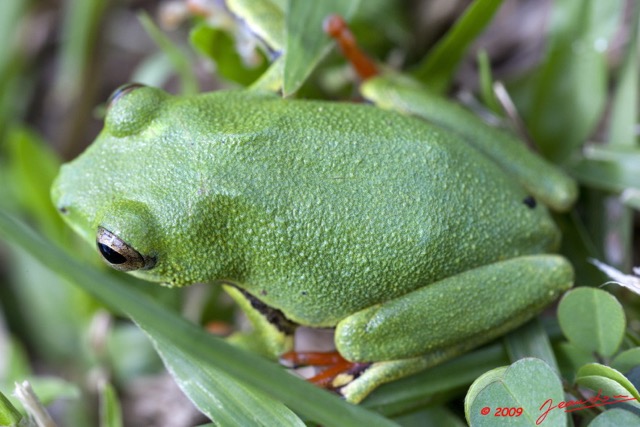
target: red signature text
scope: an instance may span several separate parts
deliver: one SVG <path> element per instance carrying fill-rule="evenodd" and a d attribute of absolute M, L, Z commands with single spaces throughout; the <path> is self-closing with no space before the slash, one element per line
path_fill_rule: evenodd
<path fill-rule="evenodd" d="M 636 400 L 636 398 L 625 395 L 618 395 L 610 396 L 602 395 L 602 390 L 599 390 L 596 395 L 586 399 L 576 400 L 562 401 L 555 405 L 552 399 L 547 399 L 538 410 L 543 411 L 536 421 L 536 425 L 540 425 L 551 411 L 557 409 L 564 409 L 564 412 L 571 412 L 602 406 L 628 401 L 632 400 Z"/>

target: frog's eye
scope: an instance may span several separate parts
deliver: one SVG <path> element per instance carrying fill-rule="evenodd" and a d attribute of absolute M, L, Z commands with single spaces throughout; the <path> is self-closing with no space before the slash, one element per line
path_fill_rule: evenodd
<path fill-rule="evenodd" d="M 151 269 L 155 264 L 155 259 L 151 257 L 147 257 L 143 256 L 120 238 L 104 228 L 99 227 L 97 234 L 96 243 L 99 251 L 105 261 L 113 268 L 123 271 L 130 271 L 142 269 Z"/>
<path fill-rule="evenodd" d="M 107 109 L 109 109 L 119 100 L 125 95 L 129 93 L 138 88 L 144 87 L 146 86 L 138 83 L 130 83 L 123 85 L 116 89 L 110 96 L 107 102 Z"/>
<path fill-rule="evenodd" d="M 152 124 L 157 115 L 163 108 L 163 103 L 170 96 L 161 89 L 145 86 L 137 83 L 133 83 L 119 87 L 110 97 L 107 106 L 107 113 L 105 117 L 105 130 L 117 138 L 131 136 L 137 134 Z"/>

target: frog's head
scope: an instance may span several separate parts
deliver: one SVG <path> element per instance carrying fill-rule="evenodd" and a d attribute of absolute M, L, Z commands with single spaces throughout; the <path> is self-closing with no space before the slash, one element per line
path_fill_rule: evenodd
<path fill-rule="evenodd" d="M 144 279 L 174 285 L 183 285 L 207 279 L 204 272 L 190 266 L 203 261 L 198 258 L 212 255 L 199 253 L 193 246 L 208 236 L 202 236 L 203 220 L 198 220 L 197 203 L 191 198 L 195 176 L 194 165 L 197 160 L 190 151 L 177 147 L 188 143 L 189 136 L 179 131 L 180 123 L 189 120 L 184 110 L 176 111 L 173 97 L 159 89 L 137 85 L 128 85 L 117 90 L 110 98 L 104 129 L 93 144 L 78 158 L 62 167 L 52 189 L 52 198 L 59 211 L 72 228 L 95 246 L 106 263 L 116 269 L 130 272 Z"/>

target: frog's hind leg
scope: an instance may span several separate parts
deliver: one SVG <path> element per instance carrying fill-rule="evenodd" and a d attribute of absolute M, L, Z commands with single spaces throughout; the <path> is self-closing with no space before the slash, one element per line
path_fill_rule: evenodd
<path fill-rule="evenodd" d="M 340 391 L 349 401 L 358 402 L 379 385 L 436 365 L 488 342 L 525 323 L 572 285 L 574 272 L 567 260 L 557 255 L 535 255 L 520 257 L 476 268 L 425 286 L 388 302 L 362 310 L 341 321 L 336 328 L 335 339 L 336 347 L 343 357 L 354 362 L 375 362 L 355 380 L 343 387 Z"/>

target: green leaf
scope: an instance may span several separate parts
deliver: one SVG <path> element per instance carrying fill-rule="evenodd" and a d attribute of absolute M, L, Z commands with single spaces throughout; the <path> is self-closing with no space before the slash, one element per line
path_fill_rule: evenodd
<path fill-rule="evenodd" d="M 183 362 L 185 366 L 192 365 L 195 371 L 202 366 L 209 366 L 214 371 L 223 370 L 238 382 L 257 389 L 271 398 L 260 403 L 261 410 L 266 411 L 279 400 L 303 416 L 327 426 L 391 426 L 396 424 L 358 406 L 349 404 L 330 394 L 292 376 L 280 367 L 257 356 L 233 347 L 222 340 L 211 335 L 155 302 L 137 289 L 76 261 L 59 248 L 37 235 L 25 225 L 0 210 L 0 237 L 20 246 L 39 261 L 62 277 L 77 285 L 117 311 L 126 313 L 148 333 L 155 342 L 170 342 L 188 356 Z M 200 391 L 209 405 L 208 410 L 224 413 L 226 405 L 219 402 L 233 401 L 243 397 L 230 395 L 223 389 L 216 389 L 216 383 L 207 382 L 206 387 Z M 193 377 L 184 377 L 183 381 L 193 380 Z M 270 420 L 262 420 L 268 425 Z"/>
<path fill-rule="evenodd" d="M 480 393 L 487 387 L 502 377 L 508 368 L 508 366 L 501 366 L 486 372 L 474 380 L 466 394 L 465 399 L 465 413 L 468 413 L 471 408 L 467 405 L 471 405 L 477 398 Z"/>
<path fill-rule="evenodd" d="M 33 132 L 23 128 L 15 128 L 10 131 L 7 139 L 9 184 L 12 186 L 12 190 L 21 205 L 36 222 L 39 228 L 49 237 L 60 243 L 65 233 L 64 225 L 58 213 L 50 200 L 50 188 L 60 166 L 60 161 L 47 144 Z"/>
<path fill-rule="evenodd" d="M 614 96 L 612 101 L 609 131 L 609 144 L 623 146 L 636 146 L 636 132 L 635 127 L 638 117 L 638 77 L 639 69 L 638 65 L 637 45 L 640 11 L 640 6 L 636 1 L 631 5 L 634 9 L 633 17 L 635 18 L 631 21 L 632 30 L 629 36 L 630 41 L 627 46 L 623 65 L 619 72 Z"/>
<path fill-rule="evenodd" d="M 622 401 L 640 410 L 640 403 L 638 402 L 640 395 L 632 383 L 621 373 L 610 367 L 595 363 L 582 366 L 577 373 L 575 382 L 581 386 L 589 388 L 602 396 L 606 396 L 610 400 L 614 398 L 618 401 Z"/>
<path fill-rule="evenodd" d="M 106 383 L 101 390 L 100 423 L 100 427 L 122 427 L 122 413 L 119 400 L 114 388 L 110 383 Z"/>
<path fill-rule="evenodd" d="M 541 408 L 550 401 L 554 404 L 563 400 L 564 396 L 560 379 L 548 365 L 539 359 L 531 358 L 524 358 L 507 367 L 493 370 L 478 379 L 472 386 L 465 400 L 465 415 L 470 425 L 476 427 L 500 425 L 499 421 L 506 422 L 508 419 L 509 425 L 522 426 L 537 426 L 539 421 L 551 426 L 566 426 L 566 415 L 561 411 L 550 411 L 546 414 Z M 496 417 L 496 413 L 500 414 L 501 408 L 506 410 L 508 415 L 510 410 L 522 409 L 522 415 L 502 418 Z"/>
<path fill-rule="evenodd" d="M 287 97 L 297 91 L 319 62 L 329 51 L 331 46 L 331 39 L 323 32 L 323 23 L 325 18 L 333 14 L 341 15 L 347 22 L 355 13 L 361 0 L 339 0 L 303 1 L 289 0 L 286 21 L 286 46 L 284 68 L 283 95 Z"/>
<path fill-rule="evenodd" d="M 285 35 L 284 31 L 285 27 L 284 6 L 281 1 L 271 0 L 227 0 L 226 4 L 233 14 L 240 18 L 251 30 L 255 34 L 269 46 L 273 51 L 282 52 L 285 46 Z"/>
<path fill-rule="evenodd" d="M 22 415 L 20 413 L 7 398 L 4 394 L 0 392 L 0 426 L 14 426 L 22 419 Z"/>
<path fill-rule="evenodd" d="M 482 100 L 487 107 L 495 113 L 502 115 L 503 113 L 502 109 L 497 99 L 493 89 L 493 80 L 491 71 L 491 67 L 488 54 L 485 50 L 481 50 L 478 54 L 478 58 L 477 59 L 478 63 L 480 86 L 480 95 Z"/>
<path fill-rule="evenodd" d="M 620 0 L 603 1 L 595 0 L 565 0 L 555 2 L 551 22 L 552 37 L 544 60 L 533 78 L 527 80 L 526 86 L 514 88 L 513 95 L 530 133 L 544 156 L 556 162 L 565 162 L 578 146 L 582 145 L 598 124 L 607 99 L 607 82 L 608 78 L 606 49 L 614 29 L 622 15 L 624 2 Z"/>
<path fill-rule="evenodd" d="M 582 287 L 567 292 L 560 301 L 558 309 L 558 319 L 563 333 L 574 345 L 586 351 L 595 352 L 603 356 L 610 356 L 616 352 L 622 341 L 626 325 L 623 309 L 615 297 L 602 289 Z"/>
<path fill-rule="evenodd" d="M 496 12 L 502 4 L 502 0 L 477 0 L 472 3 L 449 31 L 438 43 L 419 66 L 413 75 L 432 89 L 441 93 L 447 90 L 454 76 L 459 63 L 465 54 L 469 46 L 491 21 Z"/>
<path fill-rule="evenodd" d="M 394 419 L 397 422 L 404 427 L 422 427 L 427 426 L 450 427 L 465 427 L 466 424 L 451 411 L 444 406 L 433 406 Z"/>
<path fill-rule="evenodd" d="M 538 318 L 534 319 L 506 335 L 504 339 L 507 351 L 512 362 L 527 357 L 534 357 L 542 360 L 559 373 L 558 366 L 547 334 L 545 330 L 542 326 Z"/>
<path fill-rule="evenodd" d="M 636 167 L 640 159 L 640 148 L 621 145 L 592 145 L 584 148 L 584 156 L 570 165 L 571 172 L 579 181 L 588 186 L 614 193 L 624 192 L 622 197 L 624 202 L 634 207 L 639 207 L 633 201 L 638 199 L 637 194 L 640 188 L 640 170 Z"/>
<path fill-rule="evenodd" d="M 629 411 L 618 408 L 613 408 L 602 413 L 595 418 L 592 422 L 588 424 L 588 427 L 614 427 L 627 426 L 640 425 L 640 417 Z"/>
<path fill-rule="evenodd" d="M 234 41 L 226 32 L 210 27 L 207 24 L 203 23 L 193 28 L 190 33 L 190 42 L 200 53 L 214 61 L 217 73 L 227 80 L 236 82 L 246 87 L 263 74 L 269 65 L 265 58 L 261 57 L 261 64 L 254 66 L 246 65 L 236 49 Z"/>
<path fill-rule="evenodd" d="M 261 75 L 259 79 L 252 84 L 249 88 L 249 90 L 267 91 L 276 92 L 280 91 L 282 88 L 284 61 L 282 56 L 274 61 L 268 69 Z"/>
<path fill-rule="evenodd" d="M 62 99 L 69 100 L 78 95 L 83 86 L 77 83 L 85 78 L 90 61 L 93 54 L 93 49 L 98 38 L 98 32 L 101 28 L 100 21 L 109 2 L 105 0 L 65 1 L 64 19 L 62 39 L 62 50 L 59 63 L 60 68 L 55 75 L 57 77 L 56 88 L 57 95 L 63 97 Z"/>
<path fill-rule="evenodd" d="M 636 366 L 640 366 L 640 347 L 637 347 L 624 351 L 617 355 L 610 363 L 611 367 L 623 373 L 626 373 Z"/>
<path fill-rule="evenodd" d="M 640 400 L 640 395 L 633 384 L 620 372 L 608 366 L 597 363 L 591 363 L 581 367 L 578 371 L 576 377 L 576 382 L 580 384 L 588 378 L 602 378 L 616 383 L 623 388 L 633 397 Z M 591 388 L 597 391 L 597 388 Z M 612 397 L 615 394 L 611 394 Z"/>
<path fill-rule="evenodd" d="M 216 423 L 222 426 L 263 426 L 267 427 L 272 425 L 291 426 L 305 426 L 303 422 L 285 406 L 269 397 L 268 394 L 247 386 L 228 374 L 224 368 L 214 367 L 192 357 L 174 344 L 170 337 L 158 334 L 148 333 L 159 353 L 180 387 L 198 408 Z M 212 393 L 210 390 L 225 390 L 226 399 L 218 399 L 216 393 Z M 223 406 L 224 410 L 220 411 L 217 406 Z"/>
<path fill-rule="evenodd" d="M 0 348 L 3 349 L 3 357 L 0 361 L 0 383 L 13 384 L 13 382 L 23 379 L 31 374 L 31 369 L 29 365 L 29 359 L 23 344 L 10 336 L 4 328 L 0 327 Z M 2 313 L 0 310 L 0 317 Z"/>

